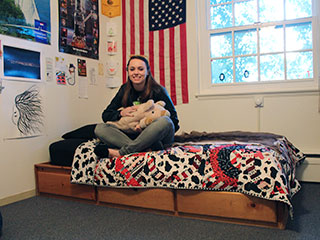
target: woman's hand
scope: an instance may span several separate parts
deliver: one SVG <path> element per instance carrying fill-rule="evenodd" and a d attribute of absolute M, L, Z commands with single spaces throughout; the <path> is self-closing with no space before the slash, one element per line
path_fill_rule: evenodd
<path fill-rule="evenodd" d="M 132 107 L 127 107 L 123 109 L 120 113 L 121 117 L 126 117 L 124 116 L 133 117 L 133 113 L 138 110 L 137 109 L 138 106 L 130 106 Z"/>

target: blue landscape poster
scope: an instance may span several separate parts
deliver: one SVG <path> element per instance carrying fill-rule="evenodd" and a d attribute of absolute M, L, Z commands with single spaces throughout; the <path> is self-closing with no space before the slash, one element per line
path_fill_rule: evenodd
<path fill-rule="evenodd" d="M 50 10 L 50 0 L 0 0 L 0 34 L 26 39 L 28 40 L 46 44 L 51 44 L 51 26 L 50 17 L 51 19 Z"/>
<path fill-rule="evenodd" d="M 4 73 L 4 77 L 11 77 L 14 79 L 18 78 L 22 78 L 26 80 L 30 79 L 31 80 L 41 80 L 40 57 L 40 52 L 33 51 L 9 46 L 3 46 L 3 58 L 4 60 L 3 65 Z"/>

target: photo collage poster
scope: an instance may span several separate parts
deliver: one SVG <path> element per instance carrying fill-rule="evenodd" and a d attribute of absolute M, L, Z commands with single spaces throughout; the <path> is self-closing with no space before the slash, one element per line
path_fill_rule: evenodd
<path fill-rule="evenodd" d="M 94 59 L 99 59 L 99 29 L 98 0 L 59 0 L 59 51 L 65 53 L 86 57 Z"/>

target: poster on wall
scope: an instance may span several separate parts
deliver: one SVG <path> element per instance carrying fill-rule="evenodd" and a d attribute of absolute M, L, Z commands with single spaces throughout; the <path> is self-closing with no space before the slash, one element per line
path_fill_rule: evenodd
<path fill-rule="evenodd" d="M 6 79 L 11 80 L 16 80 L 33 81 L 31 80 L 40 81 L 41 79 L 41 67 L 40 52 L 24 49 L 14 47 L 10 46 L 3 46 L 3 74 Z"/>
<path fill-rule="evenodd" d="M 86 77 L 87 75 L 87 73 L 86 60 L 80 59 L 77 60 L 78 66 L 78 76 Z"/>
<path fill-rule="evenodd" d="M 5 0 L 7 1 L 0 0 L 0 34 L 26 39 L 28 40 L 46 44 L 51 44 L 51 31 L 50 0 Z"/>
<path fill-rule="evenodd" d="M 43 90 L 43 84 L 37 84 L 30 82 L 4 81 L 5 87 L 5 91 L 2 92 L 3 98 L 1 109 L 2 119 L 4 119 L 4 125 L 2 128 L 5 140 L 24 138 L 35 137 L 43 135 L 45 131 L 44 117 Z"/>
<path fill-rule="evenodd" d="M 99 59 L 99 33 L 98 0 L 59 0 L 59 51 L 79 56 L 82 56 L 95 59 Z"/>

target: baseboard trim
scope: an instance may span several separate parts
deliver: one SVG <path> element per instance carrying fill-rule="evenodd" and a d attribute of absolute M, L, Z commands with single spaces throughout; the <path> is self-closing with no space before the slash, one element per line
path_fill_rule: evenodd
<path fill-rule="evenodd" d="M 311 157 L 309 154 L 305 160 L 302 165 L 298 166 L 297 169 L 296 176 L 299 181 L 308 182 L 320 182 L 320 174 L 319 176 L 320 168 L 320 159 L 319 154 L 313 154 Z"/>
<path fill-rule="evenodd" d="M 10 204 L 16 202 L 33 197 L 36 195 L 36 190 L 34 189 L 32 190 L 17 194 L 7 197 L 0 199 L 0 206 L 2 206 Z"/>

